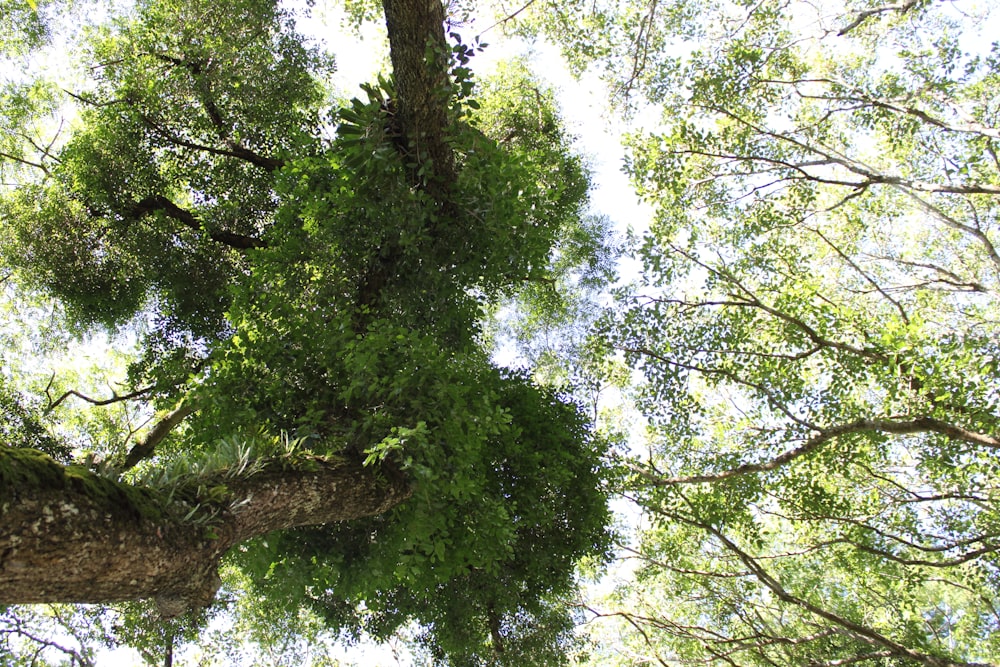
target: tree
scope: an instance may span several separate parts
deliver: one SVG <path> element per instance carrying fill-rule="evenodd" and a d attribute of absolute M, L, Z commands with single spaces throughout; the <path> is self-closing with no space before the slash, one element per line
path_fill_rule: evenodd
<path fill-rule="evenodd" d="M 9 441 L 0 451 L 0 603 L 129 601 L 153 597 L 165 618 L 194 613 L 216 597 L 223 562 L 249 590 L 310 609 L 333 628 L 383 638 L 408 621 L 421 624 L 429 651 L 456 664 L 556 662 L 573 634 L 563 599 L 573 591 L 576 560 L 606 551 L 607 503 L 597 474 L 604 446 L 573 403 L 522 375 L 495 367 L 480 340 L 484 308 L 548 277 L 551 252 L 562 236 L 580 231 L 589 179 L 559 125 L 550 96 L 518 69 L 477 100 L 469 63 L 476 50 L 445 34 L 445 11 L 438 2 L 384 1 L 393 74 L 363 86 L 364 96 L 341 102 L 323 87 L 333 59 L 295 33 L 294 15 L 270 0 L 149 1 L 73 37 L 82 79 L 61 85 L 22 77 L 7 84 L 2 154 L 5 183 L 0 246 L 12 289 L 39 290 L 55 299 L 75 331 L 126 331 L 141 338 L 127 381 L 106 398 L 49 379 L 40 412 L 17 385 L 3 401 Z M 156 414 L 149 427 L 97 447 L 102 462 L 74 460 L 50 426 L 73 399 L 100 406 L 140 405 Z M 56 131 L 49 121 L 73 103 L 77 115 Z M 62 8 L 73 22 L 87 10 L 82 4 Z M 521 116 L 528 107 L 545 123 Z"/>
<path fill-rule="evenodd" d="M 628 168 L 640 193 L 657 208 L 655 220 L 634 246 L 644 271 L 606 319 L 597 342 L 642 372 L 635 399 L 648 421 L 648 455 L 622 459 L 622 492 L 644 510 L 645 528 L 622 550 L 638 566 L 633 580 L 592 610 L 626 638 L 609 646 L 600 664 L 846 665 L 993 665 L 1000 654 L 998 503 L 997 224 L 1000 189 L 996 88 L 1000 67 L 993 35 L 978 32 L 996 7 L 962 8 L 936 3 L 799 3 L 765 2 L 534 3 L 534 25 L 561 39 L 580 67 L 602 67 L 623 106 L 659 108 L 661 125 L 632 135 Z"/>

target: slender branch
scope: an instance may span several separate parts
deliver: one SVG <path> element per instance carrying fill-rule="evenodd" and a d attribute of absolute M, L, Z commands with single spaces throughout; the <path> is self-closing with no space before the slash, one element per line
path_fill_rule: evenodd
<path fill-rule="evenodd" d="M 966 288 L 971 291 L 983 293 L 991 291 L 980 283 L 971 280 L 967 280 L 950 270 L 931 263 L 913 261 L 895 257 L 865 253 L 874 260 L 892 262 L 909 267 L 926 269 L 944 276 L 944 278 L 930 279 L 924 284 L 941 283 L 958 288 Z"/>
<path fill-rule="evenodd" d="M 737 384 L 753 389 L 766 399 L 771 406 L 792 421 L 811 430 L 820 430 L 813 424 L 797 416 L 789 410 L 773 391 L 762 384 L 751 382 L 730 371 L 719 368 L 711 368 L 689 364 L 670 359 L 648 348 L 642 347 L 633 347 L 617 346 L 616 349 L 624 352 L 652 358 L 680 369 L 697 372 L 708 376 L 715 375 L 725 378 Z"/>
<path fill-rule="evenodd" d="M 764 136 L 789 143 L 807 152 L 818 155 L 864 179 L 861 183 L 819 177 L 804 171 L 798 165 L 760 156 L 731 156 L 739 159 L 769 162 L 781 164 L 801 172 L 809 180 L 824 183 L 856 187 L 879 184 L 892 186 L 914 192 L 953 194 L 979 194 L 1000 195 L 1000 186 L 981 184 L 970 184 L 946 185 L 883 174 L 874 169 L 831 148 L 814 144 L 783 133 L 773 132 L 743 118 L 726 108 L 715 105 L 697 105 L 703 108 L 725 116 Z M 803 163 L 810 166 L 814 163 Z"/>
<path fill-rule="evenodd" d="M 994 449 L 1000 449 L 1000 440 L 992 436 L 975 432 L 928 416 L 905 421 L 861 419 L 834 427 L 822 428 L 810 424 L 811 429 L 820 432 L 802 444 L 767 461 L 759 463 L 746 463 L 723 472 L 675 477 L 663 477 L 634 464 L 628 464 L 631 469 L 642 476 L 646 481 L 656 486 L 668 486 L 717 482 L 738 476 L 774 470 L 815 451 L 831 440 L 846 435 L 873 431 L 902 435 L 930 432 L 938 433 L 952 438 Z"/>
<path fill-rule="evenodd" d="M 820 662 L 810 662 L 808 667 L 839 667 L 882 658 L 892 657 L 895 654 L 891 651 L 887 650 L 883 651 L 863 653 L 847 658 L 827 660 Z"/>
<path fill-rule="evenodd" d="M 155 452 L 155 447 L 166 438 L 166 436 L 188 416 L 194 413 L 197 409 L 193 405 L 183 402 L 179 406 L 167 414 L 158 422 L 153 427 L 144 439 L 134 445 L 128 453 L 124 462 L 117 472 L 123 472 L 133 467 L 143 460 L 152 456 Z"/>
<path fill-rule="evenodd" d="M 0 630 L 0 634 L 15 634 L 24 638 L 35 644 L 38 648 L 35 652 L 35 658 L 39 657 L 42 652 L 48 648 L 54 649 L 70 657 L 72 660 L 71 664 L 78 664 L 82 667 L 92 667 L 93 663 L 76 650 L 62 645 L 54 641 L 35 634 L 26 628 L 20 619 L 16 619 L 14 628 L 10 630 Z M 33 660 L 30 664 L 35 665 L 37 660 Z"/>
<path fill-rule="evenodd" d="M 992 263 L 1000 270 L 1000 257 L 993 243 L 982 230 L 959 222 L 936 206 L 927 201 L 916 193 L 904 187 L 897 185 L 897 189 L 916 203 L 918 207 L 942 223 L 949 227 L 970 235 L 981 243 Z"/>
<path fill-rule="evenodd" d="M 904 106 L 862 95 L 812 95 L 799 92 L 799 96 L 804 99 L 812 99 L 833 102 L 851 102 L 911 116 L 947 132 L 976 134 L 987 137 L 1000 138 L 1000 130 L 977 122 L 967 122 L 956 124 L 949 123 L 921 109 L 911 106 Z M 793 83 L 771 80 L 770 83 Z"/>
<path fill-rule="evenodd" d="M 648 60 L 650 32 L 652 31 L 657 5 L 657 0 L 652 0 L 649 5 L 649 10 L 640 21 L 639 30 L 632 48 L 633 56 L 632 72 L 627 80 L 614 92 L 614 97 L 620 96 L 627 101 L 630 95 L 632 87 L 646 68 Z"/>
<path fill-rule="evenodd" d="M 791 324 L 804 333 L 815 344 L 851 353 L 863 357 L 884 360 L 884 355 L 873 349 L 856 347 L 847 343 L 831 340 L 824 337 L 810 325 L 800 319 L 766 304 L 759 299 L 756 294 L 729 272 L 702 261 L 687 251 L 670 243 L 670 248 L 699 266 L 736 287 L 745 297 L 741 302 L 724 304 L 725 305 L 738 305 L 739 303 L 758 308 L 781 320 Z"/>
<path fill-rule="evenodd" d="M 905 2 L 862 11 L 858 13 L 857 17 L 850 23 L 838 32 L 838 36 L 843 36 L 860 25 L 871 17 L 887 12 L 898 12 L 902 14 L 907 12 L 917 5 L 920 0 L 906 0 Z"/>
<path fill-rule="evenodd" d="M 143 123 L 165 140 L 176 145 L 215 155 L 237 158 L 258 166 L 268 172 L 273 172 L 284 165 L 284 161 L 260 155 L 238 144 L 231 146 L 227 149 L 218 148 L 186 140 L 167 129 L 146 115 L 140 113 L 139 116 Z"/>
<path fill-rule="evenodd" d="M 801 608 L 842 628 L 855 637 L 868 643 L 886 648 L 896 656 L 908 658 L 929 667 L 992 667 L 987 663 L 972 663 L 960 662 L 920 652 L 897 642 L 872 628 L 839 615 L 793 594 L 783 587 L 779 580 L 774 576 L 755 558 L 742 549 L 719 529 L 693 516 L 687 516 L 680 519 L 714 536 L 724 547 L 737 556 L 764 586 L 770 590 L 780 600 Z M 686 498 L 682 496 L 692 510 L 696 512 L 692 503 Z"/>
<path fill-rule="evenodd" d="M 138 217 L 155 212 L 161 212 L 166 216 L 181 223 L 185 226 L 193 230 L 206 233 L 211 240 L 239 250 L 245 250 L 266 247 L 266 242 L 256 237 L 243 235 L 223 230 L 206 230 L 197 217 L 189 211 L 180 207 L 167 198 L 161 195 L 153 195 L 145 198 L 135 204 L 130 212 L 133 216 Z"/>
<path fill-rule="evenodd" d="M 589 606 L 585 608 L 597 618 L 604 618 L 619 617 L 623 619 L 637 631 L 642 637 L 646 645 L 653 651 L 656 661 L 664 667 L 670 667 L 660 656 L 658 652 L 649 636 L 632 614 L 625 612 L 600 612 Z"/>
<path fill-rule="evenodd" d="M 860 275 L 880 294 L 894 306 L 900 314 L 902 321 L 907 324 L 910 324 L 910 319 L 902 305 L 894 299 L 881 287 L 879 283 L 860 267 L 854 260 L 841 250 L 841 248 L 835 244 L 818 228 L 810 228 L 810 230 L 821 238 L 824 243 L 829 247 L 846 263 Z"/>
<path fill-rule="evenodd" d="M 750 572 L 746 571 L 732 572 L 722 572 L 699 570 L 679 567 L 651 557 L 637 550 L 626 545 L 618 544 L 617 547 L 623 551 L 634 555 L 628 558 L 633 558 L 679 574 L 687 574 L 702 577 L 706 577 L 723 579 L 742 578 L 753 576 Z"/>
<path fill-rule="evenodd" d="M 654 474 L 635 464 L 626 464 L 633 470 L 654 486 L 672 486 L 686 484 L 715 483 L 739 476 L 774 470 L 815 451 L 823 445 L 843 433 L 830 431 L 820 434 L 808 440 L 800 446 L 789 450 L 768 461 L 761 463 L 746 463 L 726 471 L 715 473 L 709 473 L 677 477 L 665 477 Z"/>
<path fill-rule="evenodd" d="M 502 19 L 498 20 L 484 30 L 480 32 L 478 36 L 481 36 L 496 27 L 512 20 L 536 2 L 536 0 L 530 0 L 516 10 Z"/>
<path fill-rule="evenodd" d="M 987 554 L 994 553 L 1000 549 L 1000 545 L 987 545 L 958 555 L 945 560 L 936 561 L 918 558 L 908 558 L 850 540 L 843 539 L 830 541 L 822 544 L 845 543 L 861 551 L 904 565 L 921 566 L 935 568 L 943 568 L 954 567 L 975 559 Z M 977 538 L 978 542 L 986 538 Z M 946 548 L 942 547 L 939 551 Z"/>
<path fill-rule="evenodd" d="M 115 99 L 104 101 L 99 101 L 73 92 L 62 87 L 62 91 L 74 99 L 88 106 L 95 107 L 105 107 L 124 103 L 128 100 L 122 99 Z"/>
<path fill-rule="evenodd" d="M 39 162 L 34 162 L 25 158 L 21 158 L 6 152 L 0 152 L 0 158 L 5 159 L 27 166 L 38 169 L 46 175 L 49 175 L 49 170 L 45 165 Z"/>
<path fill-rule="evenodd" d="M 125 401 L 136 399 L 152 391 L 156 385 L 152 385 L 121 395 L 113 391 L 113 395 L 109 398 L 105 399 L 96 399 L 74 390 L 67 391 L 53 401 L 50 392 L 55 376 L 54 372 L 45 390 L 46 395 L 49 403 L 45 410 L 47 414 L 56 409 L 59 405 L 71 396 L 76 397 L 89 403 L 96 406 L 103 406 Z"/>

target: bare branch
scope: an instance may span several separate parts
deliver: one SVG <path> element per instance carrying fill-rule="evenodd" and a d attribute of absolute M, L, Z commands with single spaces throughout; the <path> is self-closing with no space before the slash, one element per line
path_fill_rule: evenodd
<path fill-rule="evenodd" d="M 838 32 L 838 36 L 843 36 L 863 23 L 870 18 L 888 12 L 898 12 L 902 14 L 907 12 L 917 5 L 920 0 L 907 0 L 904 2 L 872 9 L 859 12 L 854 20 Z"/>
<path fill-rule="evenodd" d="M 644 629 L 636 619 L 635 615 L 625 612 L 600 612 L 588 605 L 585 609 L 598 618 L 607 618 L 616 617 L 624 619 L 630 625 L 642 636 L 645 644 L 653 651 L 656 661 L 664 667 L 669 667 L 668 663 L 663 660 L 660 656 L 654 644 Z"/>
<path fill-rule="evenodd" d="M 978 240 L 985 250 L 989 258 L 996 267 L 1000 270 L 1000 257 L 993 243 L 981 229 L 961 223 L 913 191 L 901 185 L 896 185 L 897 189 L 916 203 L 918 207 L 945 225 L 969 235 Z"/>
<path fill-rule="evenodd" d="M 112 397 L 105 399 L 96 399 L 74 390 L 67 391 L 54 400 L 52 400 L 50 392 L 55 376 L 54 372 L 45 391 L 48 401 L 48 405 L 45 409 L 45 413 L 49 413 L 56 409 L 59 405 L 71 396 L 76 397 L 89 403 L 96 406 L 103 406 L 125 401 L 133 400 L 147 394 L 155 389 L 155 385 L 150 385 L 141 389 L 121 395 L 113 391 Z"/>

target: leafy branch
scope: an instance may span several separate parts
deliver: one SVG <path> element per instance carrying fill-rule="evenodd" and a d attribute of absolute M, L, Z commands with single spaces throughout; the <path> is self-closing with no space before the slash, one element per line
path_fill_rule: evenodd
<path fill-rule="evenodd" d="M 716 538 L 718 542 L 734 555 L 754 574 L 755 578 L 775 595 L 779 600 L 800 608 L 833 624 L 848 634 L 865 642 L 882 647 L 894 656 L 910 659 L 928 667 L 992 667 L 987 663 L 972 663 L 954 660 L 924 653 L 908 647 L 864 624 L 847 618 L 795 594 L 784 587 L 779 579 L 763 566 L 759 560 L 743 549 L 719 528 L 698 517 L 698 507 L 682 494 L 681 497 L 691 511 L 691 515 L 677 512 L 670 512 L 671 517 L 695 527 Z"/>

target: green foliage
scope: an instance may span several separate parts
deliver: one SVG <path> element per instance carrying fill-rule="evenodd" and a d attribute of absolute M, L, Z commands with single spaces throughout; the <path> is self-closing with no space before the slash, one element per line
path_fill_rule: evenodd
<path fill-rule="evenodd" d="M 50 434 L 39 417 L 37 408 L 26 403 L 26 398 L 7 386 L 0 385 L 0 436 L 3 446 L 16 446 L 38 450 L 47 454 L 56 460 L 64 462 L 71 460 L 71 453 L 68 446 Z"/>
<path fill-rule="evenodd" d="M 424 384 L 419 396 L 402 396 L 379 411 L 411 410 L 427 420 L 413 429 L 395 429 L 392 438 L 408 432 L 385 455 L 416 480 L 415 496 L 409 503 L 371 521 L 286 532 L 257 543 L 237 556 L 237 562 L 254 572 L 253 581 L 273 598 L 300 599 L 305 590 L 328 591 L 312 598 L 317 611 L 336 627 L 355 636 L 362 631 L 385 640 L 402 624 L 414 619 L 435 630 L 424 641 L 461 665 L 465 655 L 489 659 L 491 623 L 503 625 L 502 639 L 513 647 L 533 639 L 517 635 L 526 615 L 544 614 L 555 638 L 569 631 L 566 616 L 557 624 L 548 600 L 572 591 L 572 565 L 580 556 L 605 550 L 606 505 L 592 490 L 598 484 L 597 459 L 602 447 L 587 436 L 581 416 L 549 392 L 530 386 L 523 377 L 503 377 L 494 371 L 461 381 L 440 376 Z M 419 400 L 419 410 L 407 404 Z"/>
<path fill-rule="evenodd" d="M 718 664 L 983 664 L 999 652 L 996 458 L 998 429 L 996 356 L 998 167 L 996 156 L 995 51 L 975 36 L 994 8 L 970 18 L 936 5 L 708 2 L 536 5 L 535 26 L 579 25 L 558 36 L 568 50 L 587 37 L 594 43 L 573 57 L 603 70 L 625 108 L 654 102 L 663 113 L 659 127 L 630 137 L 627 167 L 639 192 L 657 209 L 654 221 L 633 247 L 644 271 L 601 324 L 602 346 L 642 373 L 634 396 L 648 423 L 647 455 L 622 462 L 622 491 L 636 499 L 649 522 L 630 551 L 640 566 L 602 610 L 642 660 Z"/>
<path fill-rule="evenodd" d="M 55 3 L 45 2 L 40 3 L 36 0 L 4 0 L 0 5 L 0 53 L 22 55 L 43 43 L 50 37 L 49 25 L 45 18 L 46 10 Z"/>
<path fill-rule="evenodd" d="M 410 501 L 372 520 L 281 532 L 254 541 L 231 553 L 230 584 L 262 606 L 288 604 L 286 619 L 298 618 L 297 606 L 312 609 L 308 626 L 385 639 L 417 622 L 427 651 L 452 664 L 553 664 L 573 642 L 573 619 L 564 603 L 575 591 L 574 569 L 578 559 L 606 557 L 608 511 L 599 471 L 606 446 L 568 398 L 494 366 L 482 344 L 484 314 L 535 285 L 575 272 L 591 286 L 605 279 L 609 261 L 600 244 L 607 223 L 582 219 L 590 178 L 561 126 L 552 95 L 533 82 L 523 64 L 505 68 L 497 79 L 477 87 L 469 62 L 480 46 L 453 45 L 448 83 L 439 93 L 451 122 L 443 139 L 455 152 L 455 178 L 443 187 L 396 114 L 396 90 L 391 76 L 363 86 L 361 96 L 331 110 L 325 88 L 333 57 L 308 46 L 295 30 L 293 15 L 269 0 L 149 1 L 89 32 L 76 51 L 81 82 L 71 97 L 79 108 L 70 130 L 42 156 L 32 154 L 11 131 L 6 167 L 19 183 L 4 192 L 0 254 L 20 285 L 57 296 L 76 327 L 126 328 L 140 341 L 128 377 L 147 414 L 188 400 L 196 411 L 128 477 L 209 530 L 229 479 L 260 470 L 262 459 L 294 469 L 320 457 L 353 458 L 413 484 Z M 51 111 L 42 95 L 17 90 L 25 110 L 7 112 L 12 129 Z M 150 631 L 149 656 L 181 637 L 180 628 L 146 628 L 131 611 L 125 630 Z M 121 443 L 104 452 L 121 458 Z"/>
<path fill-rule="evenodd" d="M 85 101 L 79 128 L 63 148 L 46 184 L 13 192 L 6 208 L 3 250 L 7 262 L 22 269 L 22 279 L 41 285 L 64 298 L 79 320 L 119 326 L 144 306 L 155 308 L 163 338 L 212 337 L 225 330 L 226 285 L 245 267 L 243 257 L 217 238 L 253 238 L 262 232 L 275 208 L 272 172 L 288 154 L 314 151 L 323 93 L 314 76 L 332 70 L 331 59 L 303 46 L 289 15 L 268 2 L 226 4 L 140 5 L 137 19 L 123 19 L 95 33 L 83 58 L 94 78 L 76 99 Z"/>

